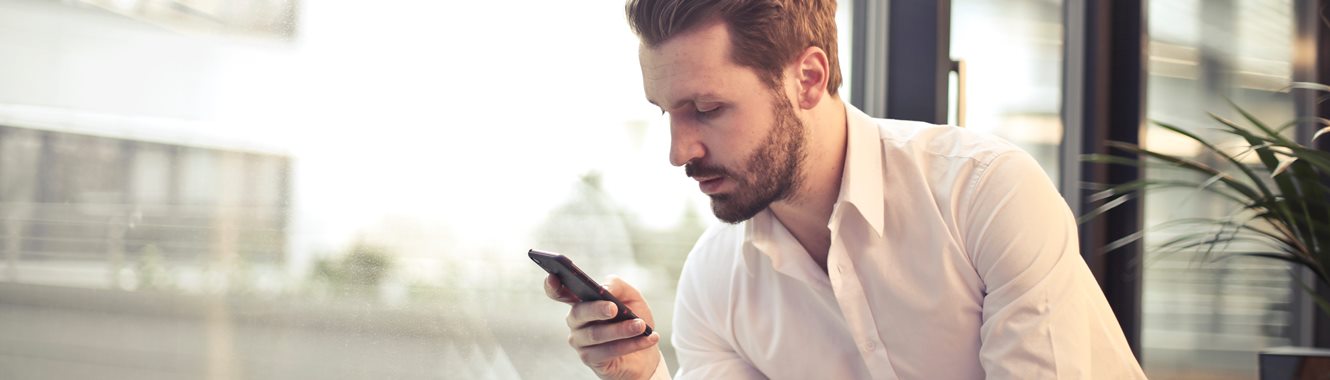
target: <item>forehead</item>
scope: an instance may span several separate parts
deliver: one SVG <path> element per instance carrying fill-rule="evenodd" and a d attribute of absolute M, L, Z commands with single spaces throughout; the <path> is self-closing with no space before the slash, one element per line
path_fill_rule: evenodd
<path fill-rule="evenodd" d="M 649 101 L 668 110 L 683 102 L 702 95 L 723 95 L 744 87 L 749 80 L 756 82 L 758 77 L 750 69 L 735 64 L 730 58 L 730 33 L 723 22 L 713 21 L 693 28 L 677 35 L 654 47 L 641 46 L 639 56 L 646 95 Z"/>

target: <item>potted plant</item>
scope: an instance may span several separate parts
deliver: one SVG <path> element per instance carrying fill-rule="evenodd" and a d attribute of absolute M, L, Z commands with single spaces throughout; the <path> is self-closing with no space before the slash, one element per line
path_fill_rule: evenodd
<path fill-rule="evenodd" d="M 1109 147 L 1140 157 L 1136 159 L 1106 154 L 1087 155 L 1083 159 L 1095 163 L 1136 166 L 1142 169 L 1175 170 L 1188 175 L 1142 178 L 1128 183 L 1092 185 L 1095 191 L 1089 198 L 1092 207 L 1080 220 L 1089 220 L 1142 195 L 1147 190 L 1188 189 L 1209 194 L 1231 207 L 1231 212 L 1221 217 L 1195 217 L 1179 218 L 1146 228 L 1151 231 L 1172 231 L 1178 234 L 1151 248 L 1156 255 L 1192 250 L 1207 258 L 1253 257 L 1285 261 L 1313 273 L 1316 284 L 1292 279 L 1312 296 L 1320 311 L 1330 317 L 1330 302 L 1316 288 L 1330 289 L 1330 186 L 1330 153 L 1290 139 L 1284 134 L 1302 122 L 1314 122 L 1320 127 L 1310 141 L 1315 141 L 1330 133 L 1330 119 L 1297 120 L 1279 125 L 1268 125 L 1234 104 L 1243 123 L 1212 114 L 1219 134 L 1244 143 L 1233 149 L 1173 125 L 1155 122 L 1158 126 L 1195 142 L 1203 148 L 1199 157 L 1185 157 L 1122 142 L 1108 142 Z M 1105 250 L 1112 250 L 1140 240 L 1144 235 L 1143 231 L 1110 243 Z M 1292 88 L 1330 92 L 1330 86 L 1310 83 L 1297 83 Z M 1262 353 L 1262 374 L 1266 373 L 1266 353 Z"/>

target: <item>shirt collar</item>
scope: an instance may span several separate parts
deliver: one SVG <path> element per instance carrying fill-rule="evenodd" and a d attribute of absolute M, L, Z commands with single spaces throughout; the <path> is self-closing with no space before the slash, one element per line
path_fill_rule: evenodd
<path fill-rule="evenodd" d="M 829 226 L 835 229 L 837 224 L 845 223 L 846 211 L 852 209 L 880 238 L 883 234 L 884 197 L 883 192 L 883 165 L 880 130 L 875 120 L 852 105 L 846 103 L 847 136 L 845 160 L 841 181 L 841 187 Z M 775 225 L 777 221 L 768 208 L 744 223 L 745 235 L 743 248 L 746 264 L 752 268 L 758 255 L 767 255 L 774 267 L 780 268 L 784 263 L 781 257 L 791 251 L 804 252 L 800 250 L 777 249 L 778 243 L 772 240 L 782 239 L 787 232 Z"/>
<path fill-rule="evenodd" d="M 879 238 L 883 235 L 884 223 L 884 189 L 883 153 L 879 125 L 874 119 L 853 106 L 846 103 L 847 136 L 845 162 L 841 182 L 841 187 L 837 202 L 837 209 L 848 203 L 872 228 Z"/>

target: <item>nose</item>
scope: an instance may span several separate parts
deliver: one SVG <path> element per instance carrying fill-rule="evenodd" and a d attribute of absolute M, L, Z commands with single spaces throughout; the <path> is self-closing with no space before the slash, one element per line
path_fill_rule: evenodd
<path fill-rule="evenodd" d="M 677 120 L 673 117 L 670 117 L 671 141 L 669 159 L 672 166 L 682 166 L 694 160 L 700 159 L 705 155 L 706 149 L 702 142 L 696 126 Z"/>

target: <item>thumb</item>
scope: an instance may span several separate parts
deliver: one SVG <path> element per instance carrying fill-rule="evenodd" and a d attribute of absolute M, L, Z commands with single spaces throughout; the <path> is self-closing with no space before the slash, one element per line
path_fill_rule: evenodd
<path fill-rule="evenodd" d="M 654 326 L 654 321 L 650 309 L 641 293 L 634 287 L 619 276 L 611 275 L 608 282 L 605 286 L 607 290 L 622 302 L 636 314 L 650 324 Z"/>
<path fill-rule="evenodd" d="M 641 294 L 637 289 L 617 275 L 610 275 L 608 278 L 609 282 L 603 285 L 609 292 L 622 301 L 627 302 L 631 300 L 641 300 L 642 298 Z"/>

